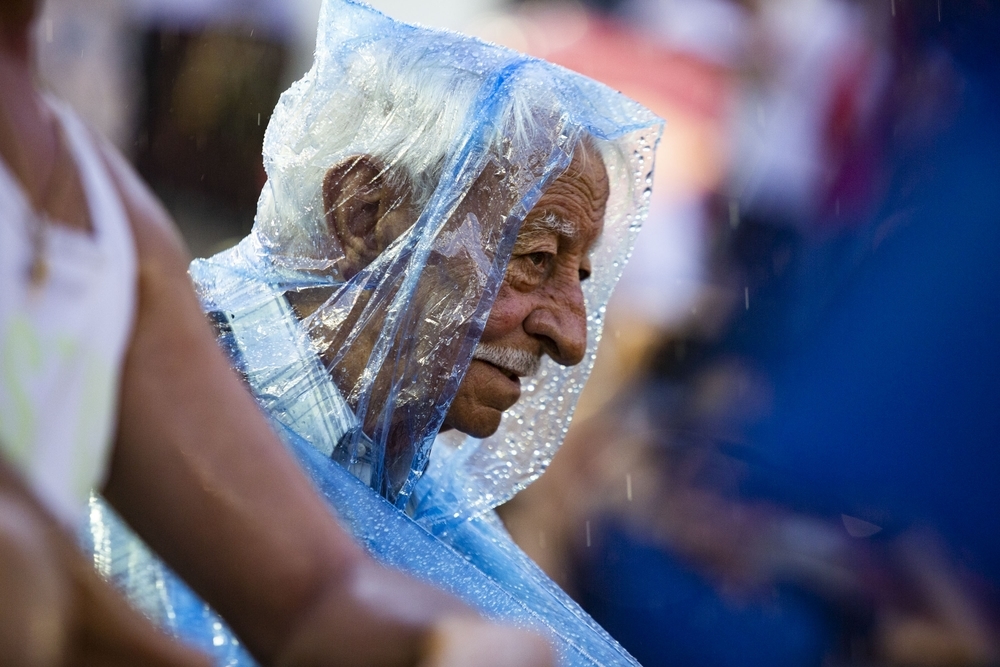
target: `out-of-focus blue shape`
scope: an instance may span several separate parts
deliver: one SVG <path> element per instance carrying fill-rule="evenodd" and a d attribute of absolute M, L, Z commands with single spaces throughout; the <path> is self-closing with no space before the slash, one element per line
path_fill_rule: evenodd
<path fill-rule="evenodd" d="M 945 538 L 970 569 L 1000 583 L 1000 496 L 995 476 L 1000 464 L 1000 261 L 1000 79 L 995 51 L 1000 25 L 995 4 L 975 5 L 939 5 L 940 23 L 930 3 L 918 32 L 926 48 L 935 50 L 951 63 L 961 83 L 937 123 L 944 127 L 919 142 L 897 145 L 893 158 L 893 184 L 868 238 L 870 253 L 835 300 L 816 336 L 787 360 L 777 379 L 774 415 L 756 434 L 770 469 L 749 487 L 752 492 L 783 499 L 796 506 L 834 515 L 842 512 L 873 521 L 890 531 L 916 524 L 930 525 Z"/>
<path fill-rule="evenodd" d="M 687 563 L 663 550 L 659 544 L 638 537 L 634 531 L 613 523 L 595 528 L 601 536 L 585 556 L 579 581 L 581 604 L 646 667 L 685 665 L 700 667 L 819 667 L 836 639 L 822 612 L 806 595 L 788 587 L 779 587 L 765 600 L 752 598 L 737 600 L 722 598 L 710 583 L 690 569 Z"/>
<path fill-rule="evenodd" d="M 622 270 L 649 203 L 654 153 L 663 123 L 640 105 L 589 79 L 536 59 L 467 37 L 398 23 L 362 4 L 346 0 L 327 0 L 322 7 L 315 66 L 281 97 L 265 136 L 264 161 L 269 180 L 261 195 L 253 232 L 235 248 L 191 265 L 191 274 L 221 343 L 316 485 L 349 530 L 381 561 L 444 588 L 492 618 L 541 631 L 552 640 L 563 666 L 635 665 L 635 661 L 515 546 L 492 510 L 543 473 L 563 438 L 599 343 L 605 304 Z M 537 376 L 525 378 L 519 402 L 505 413 L 498 433 L 483 440 L 437 434 L 466 371 L 504 277 L 520 224 L 578 151 L 604 165 L 610 183 L 603 232 L 591 255 L 592 278 L 581 285 L 587 308 L 588 347 L 582 363 L 567 369 L 546 358 Z M 90 531 L 95 562 L 152 616 L 178 635 L 209 649 L 221 665 L 251 664 L 219 621 L 95 500 Z M 406 183 L 406 197 L 387 205 L 413 212 L 413 225 L 359 269 L 357 248 L 333 233 L 325 182 L 333 169 L 357 163 L 360 157 L 377 166 L 386 183 Z M 301 315 L 294 304 L 319 292 L 318 309 Z"/>

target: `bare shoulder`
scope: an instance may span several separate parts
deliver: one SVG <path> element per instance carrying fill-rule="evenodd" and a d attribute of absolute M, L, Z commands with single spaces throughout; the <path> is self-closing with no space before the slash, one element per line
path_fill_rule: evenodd
<path fill-rule="evenodd" d="M 165 270 L 171 273 L 185 273 L 191 258 L 181 237 L 169 214 L 152 191 L 123 156 L 106 140 L 95 137 L 95 142 L 116 185 L 132 228 L 139 261 L 140 276 L 150 270 Z"/>

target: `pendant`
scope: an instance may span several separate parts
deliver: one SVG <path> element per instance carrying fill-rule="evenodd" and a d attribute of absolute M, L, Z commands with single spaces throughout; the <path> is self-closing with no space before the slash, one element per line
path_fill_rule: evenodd
<path fill-rule="evenodd" d="M 44 283 L 48 276 L 48 265 L 44 257 L 41 253 L 36 253 L 32 259 L 29 269 L 29 280 L 32 287 L 39 287 Z"/>
<path fill-rule="evenodd" d="M 32 230 L 31 238 L 32 254 L 31 261 L 28 270 L 28 277 L 30 284 L 33 288 L 40 288 L 48 277 L 49 267 L 46 257 L 46 235 L 48 220 L 43 216 L 36 216 Z"/>

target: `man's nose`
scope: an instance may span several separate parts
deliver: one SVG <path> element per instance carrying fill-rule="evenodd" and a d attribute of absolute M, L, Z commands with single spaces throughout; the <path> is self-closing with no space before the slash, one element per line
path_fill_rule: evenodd
<path fill-rule="evenodd" d="M 572 366 L 581 362 L 586 351 L 587 339 L 587 325 L 586 312 L 582 290 L 579 282 L 575 283 L 546 297 L 527 317 L 524 324 L 526 332 L 541 339 L 544 351 L 558 363 L 565 366 Z"/>

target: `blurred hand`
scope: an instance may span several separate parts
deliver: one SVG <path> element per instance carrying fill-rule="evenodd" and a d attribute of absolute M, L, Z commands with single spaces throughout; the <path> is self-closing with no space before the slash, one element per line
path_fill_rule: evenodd
<path fill-rule="evenodd" d="M 347 576 L 325 594 L 320 594 L 310 614 L 301 619 L 290 642 L 272 662 L 283 667 L 327 666 L 332 667 L 390 666 L 397 667 L 553 667 L 554 661 L 548 643 L 538 634 L 488 622 L 463 603 L 440 590 L 366 558 L 355 565 Z"/>
<path fill-rule="evenodd" d="M 494 625 L 478 619 L 462 617 L 457 617 L 439 622 L 430 636 L 425 654 L 418 667 L 551 667 L 555 664 L 551 648 L 541 636 L 531 632 L 505 626 Z"/>
<path fill-rule="evenodd" d="M 914 530 L 898 539 L 896 548 L 899 565 L 908 578 L 909 604 L 887 605 L 880 609 L 876 638 L 878 651 L 885 664 L 904 666 L 929 666 L 945 665 L 966 666 L 995 665 L 1000 659 L 1000 646 L 986 614 L 956 569 L 941 540 L 934 533 L 924 530 Z"/>

